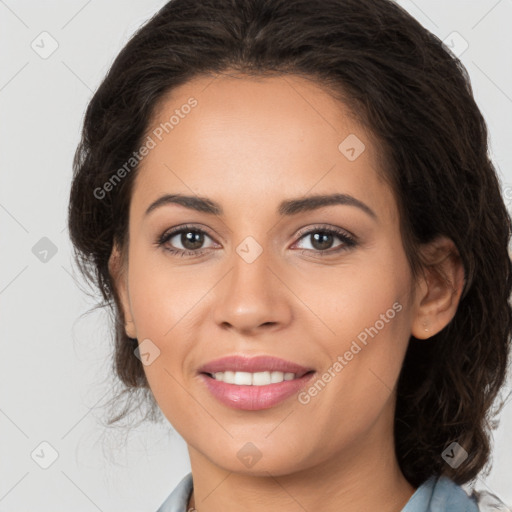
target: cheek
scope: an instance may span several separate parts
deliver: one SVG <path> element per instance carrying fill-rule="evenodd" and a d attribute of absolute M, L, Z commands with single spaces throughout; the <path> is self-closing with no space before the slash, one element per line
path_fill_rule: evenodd
<path fill-rule="evenodd" d="M 145 251 L 141 249 L 134 249 L 131 258 L 129 268 L 129 284 L 131 309 L 138 333 L 141 336 L 162 340 L 172 337 L 172 331 L 178 328 L 179 324 L 196 306 L 209 288 L 208 283 L 198 277 L 193 265 L 186 265 L 174 268 L 165 255 L 159 251 Z"/>
<path fill-rule="evenodd" d="M 190 330 L 187 323 L 194 311 L 194 307 L 205 292 L 204 288 L 191 277 L 191 272 L 172 272 L 166 258 L 153 252 L 134 249 L 131 256 L 128 274 L 131 310 L 136 328 L 140 348 L 141 343 L 145 343 L 151 358 L 150 362 L 143 365 L 143 369 L 154 397 L 165 416 L 174 424 L 179 425 L 187 416 L 187 402 L 191 399 L 187 392 L 182 371 L 188 360 L 188 355 L 193 345 L 193 336 L 187 334 Z"/>
<path fill-rule="evenodd" d="M 382 248 L 374 253 L 369 252 L 355 264 L 329 269 L 329 275 L 313 275 L 310 282 L 315 283 L 308 296 L 305 287 L 300 291 L 311 309 L 316 313 L 322 322 L 315 321 L 323 335 L 316 337 L 316 342 L 327 355 L 332 364 L 339 363 L 333 370 L 338 375 L 336 388 L 351 391 L 344 398 L 350 405 L 357 408 L 363 403 L 385 400 L 393 388 L 398 377 L 410 336 L 411 328 L 411 313 L 410 294 L 411 274 L 404 254 L 392 250 L 389 243 L 389 249 Z"/>
<path fill-rule="evenodd" d="M 402 309 L 409 304 L 409 293 L 411 277 L 405 255 L 392 249 L 392 244 L 382 245 L 377 248 L 347 256 L 343 264 L 312 267 L 299 278 L 291 274 L 285 275 L 285 279 L 292 282 L 294 292 L 308 306 L 320 325 L 321 333 L 325 333 L 327 339 L 335 340 L 355 337 L 360 332 L 378 322 L 382 330 L 380 319 L 383 314 L 385 323 L 400 324 L 407 315 Z M 402 307 L 391 308 L 397 301 Z M 397 308 L 402 310 L 398 315 Z"/>
<path fill-rule="evenodd" d="M 191 287 L 183 286 L 182 279 L 178 273 L 173 280 L 168 269 L 166 270 L 156 256 L 156 251 L 149 251 L 139 247 L 130 248 L 128 271 L 128 284 L 131 314 L 135 325 L 139 345 L 144 342 L 150 349 L 150 353 L 158 355 L 150 365 L 144 365 L 144 370 L 149 380 L 158 368 L 162 366 L 163 358 L 166 348 L 176 331 L 180 321 L 189 309 L 187 295 Z M 180 344 L 174 344 L 173 350 L 180 350 Z M 167 361 L 164 367 L 168 367 Z"/>

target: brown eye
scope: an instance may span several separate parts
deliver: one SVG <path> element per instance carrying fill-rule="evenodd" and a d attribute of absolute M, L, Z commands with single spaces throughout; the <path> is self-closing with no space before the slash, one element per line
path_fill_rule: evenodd
<path fill-rule="evenodd" d="M 201 254 L 205 251 L 203 250 L 213 246 L 203 247 L 206 238 L 212 239 L 206 232 L 198 228 L 185 226 L 178 229 L 166 232 L 158 239 L 157 244 L 173 254 L 179 254 L 182 256 L 196 256 Z"/>
<path fill-rule="evenodd" d="M 300 238 L 310 242 L 312 248 L 306 248 L 306 250 L 315 252 L 321 255 L 337 253 L 344 250 L 351 248 L 357 245 L 355 238 L 344 231 L 338 229 L 322 227 L 315 227 L 304 232 L 303 230 L 300 234 Z M 336 238 L 342 242 L 333 249 L 332 248 Z"/>
<path fill-rule="evenodd" d="M 182 231 L 179 239 L 184 248 L 190 250 L 195 250 L 199 249 L 204 242 L 204 233 L 196 231 L 190 231 Z"/>

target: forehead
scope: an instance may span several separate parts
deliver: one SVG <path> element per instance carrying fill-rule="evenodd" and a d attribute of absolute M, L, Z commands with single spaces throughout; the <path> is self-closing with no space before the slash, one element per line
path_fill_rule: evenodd
<path fill-rule="evenodd" d="M 334 191 L 351 194 L 373 204 L 374 208 L 394 212 L 393 198 L 387 184 L 380 179 L 379 155 L 370 134 L 355 120 L 346 106 L 334 98 L 318 84 L 296 75 L 258 78 L 240 76 L 198 77 L 174 89 L 160 100 L 146 132 L 152 140 L 152 148 L 140 163 L 132 200 L 142 207 L 160 194 L 177 192 L 212 197 L 236 211 L 248 203 L 254 206 L 271 201 L 280 202 L 284 196 L 303 196 L 309 193 L 330 193 Z"/>

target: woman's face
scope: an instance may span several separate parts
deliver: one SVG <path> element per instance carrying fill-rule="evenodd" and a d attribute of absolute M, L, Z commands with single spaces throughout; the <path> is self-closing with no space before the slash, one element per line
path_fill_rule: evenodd
<path fill-rule="evenodd" d="M 160 408 L 188 445 L 193 463 L 199 459 L 231 471 L 280 475 L 366 455 L 368 467 L 380 446 L 392 437 L 395 387 L 418 310 L 411 294 L 413 281 L 400 236 L 397 206 L 391 190 L 379 177 L 380 159 L 367 133 L 320 87 L 295 75 L 271 78 L 198 78 L 176 89 L 166 99 L 148 131 L 147 149 L 134 185 L 129 216 L 128 262 L 120 287 L 129 336 L 138 338 L 147 379 Z M 231 355 L 276 357 L 314 370 L 290 396 L 276 402 L 271 390 L 294 385 L 273 383 L 255 391 L 266 396 L 249 404 L 237 394 L 243 386 L 216 382 L 227 394 L 224 402 L 212 393 L 200 368 L 212 360 Z M 187 206 L 159 198 L 177 194 L 192 197 Z M 214 213 L 192 207 L 200 197 L 219 209 Z M 310 198 L 338 194 L 339 202 L 314 202 Z M 165 237 L 171 230 L 186 226 L 183 232 Z"/>

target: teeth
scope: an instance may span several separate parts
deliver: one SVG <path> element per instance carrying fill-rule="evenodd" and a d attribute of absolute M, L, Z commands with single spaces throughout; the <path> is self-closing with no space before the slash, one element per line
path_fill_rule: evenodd
<path fill-rule="evenodd" d="M 213 378 L 216 380 L 231 384 L 244 385 L 252 385 L 259 386 L 268 385 L 274 383 L 279 383 L 285 380 L 291 380 L 296 378 L 296 374 L 291 372 L 269 371 L 257 372 L 253 373 L 247 372 L 240 372 L 227 371 L 223 372 L 217 372 L 213 374 Z"/>

